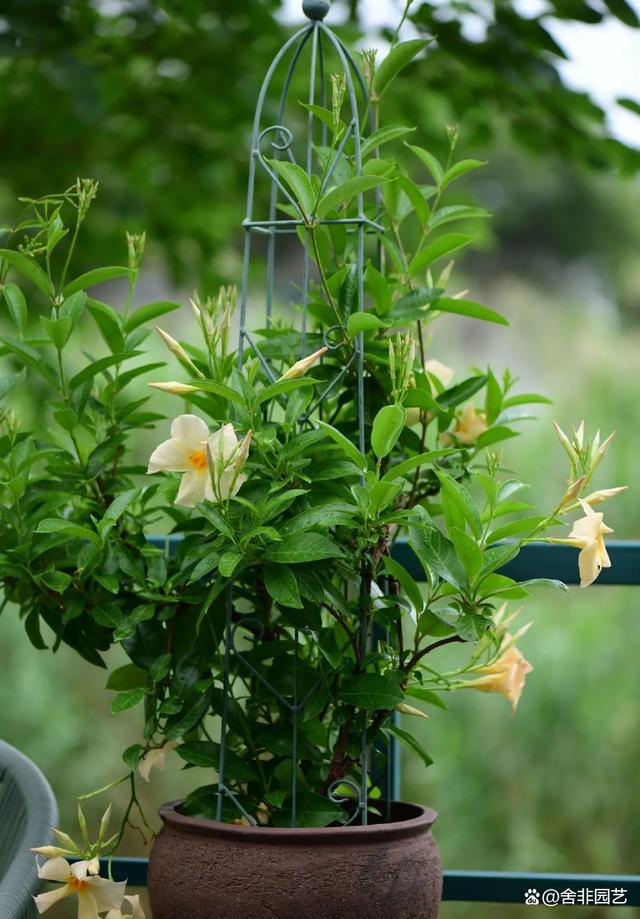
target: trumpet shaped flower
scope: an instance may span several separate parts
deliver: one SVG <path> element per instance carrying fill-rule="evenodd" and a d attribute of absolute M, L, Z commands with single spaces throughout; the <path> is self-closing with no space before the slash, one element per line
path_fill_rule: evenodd
<path fill-rule="evenodd" d="M 445 446 L 453 442 L 455 442 L 465 445 L 471 445 L 475 444 L 481 434 L 487 430 L 487 425 L 483 412 L 477 412 L 473 403 L 469 403 L 465 407 L 461 415 L 457 420 L 452 432 L 443 432 L 440 436 L 441 443 Z M 454 438 L 450 435 L 453 434 Z"/>
<path fill-rule="evenodd" d="M 153 767 L 157 768 L 161 771 L 164 771 L 166 754 L 174 750 L 179 744 L 175 741 L 169 741 L 161 747 L 149 750 L 142 758 L 138 765 L 138 771 L 140 775 L 146 782 L 150 782 L 150 772 Z"/>
<path fill-rule="evenodd" d="M 425 361 L 424 366 L 425 372 L 437 378 L 444 388 L 448 387 L 455 374 L 455 370 L 436 359 L 431 358 Z M 432 383 L 432 394 L 437 397 L 438 391 Z"/>
<path fill-rule="evenodd" d="M 251 437 L 250 431 L 240 445 L 232 425 L 226 424 L 211 436 L 207 424 L 196 415 L 186 414 L 175 418 L 171 427 L 171 438 L 158 446 L 151 455 L 147 472 L 153 474 L 162 471 L 184 472 L 175 504 L 192 507 L 206 499 L 216 503 L 236 494 L 246 477 L 239 473 L 246 461 Z"/>
<path fill-rule="evenodd" d="M 126 882 L 116 882 L 89 874 L 89 861 L 79 861 L 71 865 L 68 861 L 60 857 L 55 857 L 38 866 L 38 875 L 40 879 L 60 883 L 60 887 L 34 897 L 35 904 L 39 914 L 42 914 L 62 899 L 76 894 L 78 898 L 78 919 L 99 919 L 99 914 L 107 910 L 119 910 L 122 905 Z"/>
<path fill-rule="evenodd" d="M 495 659 L 489 663 L 475 669 L 481 676 L 464 684 L 466 688 L 471 688 L 484 692 L 492 692 L 501 694 L 511 702 L 513 712 L 515 712 L 522 693 L 527 674 L 533 670 L 532 666 L 515 646 L 513 637 L 505 633 L 501 651 Z"/>
<path fill-rule="evenodd" d="M 585 516 L 575 521 L 567 541 L 581 550 L 578 559 L 581 587 L 587 587 L 595 581 L 603 567 L 610 567 L 611 563 L 605 545 L 604 536 L 614 531 L 603 523 L 603 512 L 596 512 L 586 500 L 578 499 L 584 511 Z"/>

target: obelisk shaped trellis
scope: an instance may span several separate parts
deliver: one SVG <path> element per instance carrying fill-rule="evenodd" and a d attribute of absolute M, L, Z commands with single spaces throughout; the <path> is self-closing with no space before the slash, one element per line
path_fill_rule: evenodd
<path fill-rule="evenodd" d="M 252 260 L 261 260 L 264 254 L 255 252 L 257 236 L 266 238 L 266 288 L 264 298 L 264 317 L 267 328 L 271 323 L 275 297 L 276 268 L 281 238 L 297 237 L 302 226 L 345 223 L 347 231 L 357 234 L 355 261 L 358 311 L 364 309 L 365 233 L 384 230 L 365 215 L 363 194 L 356 195 L 356 216 L 319 220 L 315 214 L 302 215 L 296 201 L 268 160 L 284 159 L 296 164 L 296 150 L 302 151 L 300 164 L 308 173 L 312 171 L 314 143 L 326 144 L 327 126 L 313 114 L 313 105 L 327 106 L 329 77 L 328 58 L 344 76 L 347 126 L 325 175 L 318 199 L 329 185 L 350 141 L 355 176 L 362 175 L 360 110 L 366 111 L 368 95 L 363 75 L 351 54 L 338 37 L 323 21 L 331 6 L 327 0 L 303 0 L 303 10 L 309 21 L 284 44 L 269 68 L 259 92 L 252 131 L 246 216 L 244 220 L 244 258 L 240 297 L 239 364 L 243 364 L 248 351 L 257 357 L 267 379 L 274 383 L 278 376 L 247 327 Z M 291 629 L 295 648 L 292 696 L 287 698 L 265 679 L 236 644 L 236 634 L 245 627 L 254 643 L 262 639 L 262 624 L 255 618 L 237 620 L 234 616 L 233 588 L 227 595 L 217 817 L 222 818 L 224 798 L 230 800 L 249 823 L 256 823 L 224 781 L 233 657 L 291 713 L 292 764 L 291 793 L 291 826 L 297 826 L 297 789 L 298 735 L 300 714 L 320 684 L 314 685 L 301 696 L 297 676 L 301 635 L 299 628 Z M 365 452 L 365 414 L 363 334 L 353 339 L 350 355 L 299 420 L 301 425 L 312 424 L 314 414 L 350 368 L 356 369 L 357 385 L 356 402 L 359 451 Z M 367 797 L 369 754 L 364 713 L 360 737 L 360 784 L 346 778 L 333 783 L 326 792 L 333 802 L 347 800 L 337 789 L 348 785 L 358 804 L 348 821 L 367 824 Z M 301 280 L 297 301 L 300 306 L 300 358 L 307 354 L 307 308 L 312 280 L 312 257 L 307 244 L 303 246 Z M 290 91 L 297 73 L 308 59 L 306 96 L 309 106 L 304 117 L 305 136 L 296 139 L 295 130 L 287 126 L 288 115 L 293 109 L 299 127 L 301 107 Z M 283 79 L 275 107 L 276 121 L 270 124 L 265 114 L 273 104 L 273 89 L 276 79 Z M 334 342 L 336 327 L 325 332 L 324 343 L 329 350 L 345 346 L 345 341 Z M 269 189 L 267 214 L 256 213 L 256 199 L 264 200 L 264 190 Z M 294 207 L 301 215 L 294 218 L 279 208 L 281 202 Z M 369 639 L 365 628 L 359 640 L 364 644 Z"/>

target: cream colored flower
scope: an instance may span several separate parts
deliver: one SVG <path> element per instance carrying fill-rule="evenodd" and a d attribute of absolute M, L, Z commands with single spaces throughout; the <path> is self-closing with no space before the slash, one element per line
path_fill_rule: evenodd
<path fill-rule="evenodd" d="M 280 378 L 280 380 L 293 379 L 301 376 L 308 370 L 327 352 L 328 347 L 323 347 L 305 358 L 298 361 L 287 370 Z"/>
<path fill-rule="evenodd" d="M 186 395 L 198 391 L 198 387 L 177 381 L 171 381 L 167 382 L 154 382 L 147 384 L 151 387 L 171 394 L 182 395 Z"/>
<path fill-rule="evenodd" d="M 222 501 L 235 495 L 246 480 L 246 476 L 240 473 L 248 457 L 253 432 L 248 431 L 240 444 L 231 423 L 223 426 L 209 438 L 207 448 L 212 487 L 216 501 Z"/>
<path fill-rule="evenodd" d="M 39 914 L 43 913 L 56 903 L 65 898 L 74 894 L 78 895 L 78 919 L 99 919 L 99 914 L 107 910 L 121 909 L 126 882 L 115 882 L 88 874 L 88 861 L 80 861 L 71 865 L 63 858 L 55 857 L 38 866 L 38 875 L 40 879 L 60 883 L 61 887 L 34 897 L 35 904 Z"/>
<path fill-rule="evenodd" d="M 153 767 L 157 768 L 161 771 L 164 771 L 166 754 L 174 750 L 178 745 L 178 741 L 169 741 L 161 747 L 149 750 L 142 758 L 138 764 L 138 771 L 140 775 L 146 782 L 150 782 L 150 772 Z"/>
<path fill-rule="evenodd" d="M 471 445 L 475 443 L 482 433 L 487 430 L 487 424 L 483 412 L 477 412 L 473 403 L 469 403 L 465 407 L 461 415 L 457 420 L 452 432 L 442 432 L 439 439 L 444 446 L 456 442 L 465 445 Z"/>
<path fill-rule="evenodd" d="M 437 378 L 446 389 L 456 373 L 454 369 L 437 360 L 432 358 L 424 362 L 424 371 L 429 374 Z M 432 382 L 432 393 L 435 397 L 439 392 Z"/>
<path fill-rule="evenodd" d="M 568 538 L 571 544 L 580 549 L 579 557 L 580 587 L 586 587 L 595 581 L 603 567 L 610 567 L 611 563 L 604 542 L 604 535 L 614 531 L 603 523 L 603 513 L 594 511 L 589 503 L 585 500 L 579 499 L 580 504 L 585 512 L 585 516 L 574 522 L 572 530 Z"/>
<path fill-rule="evenodd" d="M 515 646 L 513 637 L 506 633 L 502 645 L 503 649 L 495 659 L 489 664 L 476 668 L 476 672 L 484 675 L 476 679 L 465 683 L 465 688 L 471 688 L 484 692 L 493 692 L 501 694 L 510 701 L 514 712 L 521 696 L 527 674 L 533 670 L 532 666 Z"/>
<path fill-rule="evenodd" d="M 171 426 L 171 438 L 158 446 L 151 455 L 147 472 L 151 474 L 162 471 L 184 472 L 175 504 L 192 507 L 206 499 L 215 500 L 209 470 L 206 447 L 209 431 L 207 424 L 197 416 L 190 414 L 177 416 Z"/>
<path fill-rule="evenodd" d="M 128 903 L 132 910 L 125 912 L 121 909 L 114 909 L 107 913 L 105 919 L 146 919 L 146 915 L 140 903 L 140 899 L 139 895 L 126 895 L 123 900 Z"/>
<path fill-rule="evenodd" d="M 246 435 L 243 441 L 239 444 L 232 424 L 227 424 L 211 435 L 206 423 L 196 415 L 187 414 L 176 417 L 171 426 L 171 439 L 160 444 L 151 455 L 147 472 L 151 474 L 162 471 L 184 472 L 175 504 L 192 507 L 206 499 L 217 503 L 236 494 L 246 477 L 239 474 L 246 461 L 251 438 L 251 431 Z"/>

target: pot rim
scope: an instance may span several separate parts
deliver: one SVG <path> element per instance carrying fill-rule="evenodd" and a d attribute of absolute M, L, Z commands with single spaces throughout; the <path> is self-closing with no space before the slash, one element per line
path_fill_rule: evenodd
<path fill-rule="evenodd" d="M 270 827 L 254 827 L 221 822 L 180 814 L 177 808 L 183 801 L 177 800 L 162 805 L 158 812 L 164 824 L 179 832 L 201 835 L 224 836 L 237 842 L 283 843 L 312 842 L 328 844 L 376 842 L 421 834 L 429 831 L 437 819 L 437 812 L 425 806 L 401 801 L 392 802 L 391 807 L 414 810 L 415 816 L 386 823 L 371 824 L 363 826 L 321 827 L 314 828 Z"/>

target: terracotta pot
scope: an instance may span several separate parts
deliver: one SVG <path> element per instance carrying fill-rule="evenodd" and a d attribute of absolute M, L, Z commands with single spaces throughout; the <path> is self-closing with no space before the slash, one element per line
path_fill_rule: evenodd
<path fill-rule="evenodd" d="M 153 919 L 259 919 L 412 919 L 436 919 L 441 896 L 442 872 L 438 849 L 430 830 L 437 816 L 434 811 L 417 805 L 395 802 L 391 806 L 392 822 L 359 827 L 304 829 L 254 828 L 215 822 L 181 815 L 176 808 L 180 802 L 174 802 L 159 809 L 164 825 L 154 844 L 150 858 L 148 883 Z"/>

